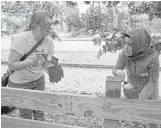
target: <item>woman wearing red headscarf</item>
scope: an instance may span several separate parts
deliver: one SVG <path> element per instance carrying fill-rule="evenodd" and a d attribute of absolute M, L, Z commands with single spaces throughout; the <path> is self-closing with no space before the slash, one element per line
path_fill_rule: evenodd
<path fill-rule="evenodd" d="M 129 93 L 135 90 L 137 93 L 136 92 L 135 98 L 138 98 L 147 100 L 150 99 L 157 99 L 158 97 L 158 90 L 159 70 L 159 56 L 155 49 L 150 46 L 151 38 L 147 31 L 142 29 L 138 29 L 140 30 L 134 30 L 130 32 L 125 34 L 125 46 L 121 53 L 120 54 L 116 63 L 116 64 L 113 69 L 113 74 L 116 76 L 120 77 L 125 78 L 125 74 L 124 69 L 125 69 L 127 75 L 128 81 L 132 86 L 133 90 L 129 90 Z M 129 96 L 129 99 L 131 95 L 130 94 L 126 96 L 128 97 Z M 125 91 L 128 91 L 128 90 L 129 89 L 125 89 Z"/>
<path fill-rule="evenodd" d="M 151 40 L 151 38 L 149 34 L 146 30 L 142 29 L 137 29 L 124 34 L 125 38 L 125 46 L 124 48 L 119 55 L 118 59 L 113 69 L 113 75 L 120 78 L 124 81 L 126 75 L 127 80 L 125 85 L 124 83 L 124 93 L 127 98 L 147 100 L 151 100 L 153 99 L 157 100 L 158 98 L 159 88 L 158 90 L 159 82 L 159 56 L 155 49 L 154 48 L 150 46 Z"/>
<path fill-rule="evenodd" d="M 14 73 L 9 76 L 9 78 L 8 87 L 17 88 L 29 89 L 38 90 L 42 90 L 42 92 L 45 88 L 45 84 L 44 69 L 46 69 L 48 64 L 46 62 L 44 57 L 39 54 L 42 54 L 46 56 L 48 60 L 51 60 L 52 56 L 54 53 L 54 45 L 52 40 L 48 38 L 51 29 L 52 19 L 51 15 L 46 11 L 42 10 L 38 10 L 33 13 L 33 14 L 31 18 L 31 22 L 28 29 L 26 29 L 26 31 L 16 34 L 13 39 L 11 44 L 9 58 L 8 63 L 9 71 L 14 71 Z M 33 115 L 35 120 L 39 120 L 43 121 L 44 119 L 44 112 L 40 111 L 24 109 L 19 109 L 20 111 L 20 117 L 30 119 L 32 119 L 32 113 Z M 41 38 L 45 37 L 43 41 L 29 57 L 23 61 L 20 61 L 21 57 L 28 53 L 35 45 Z"/>

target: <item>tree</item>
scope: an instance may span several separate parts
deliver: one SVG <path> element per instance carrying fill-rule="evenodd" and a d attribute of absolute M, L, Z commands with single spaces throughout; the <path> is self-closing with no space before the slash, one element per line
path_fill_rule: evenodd
<path fill-rule="evenodd" d="M 25 21 L 29 21 L 33 12 L 38 9 L 42 9 L 47 10 L 57 19 L 55 23 L 56 26 L 59 22 L 60 26 L 59 27 L 64 27 L 64 26 L 68 28 L 72 26 L 75 29 L 73 30 L 77 30 L 81 23 L 81 20 L 78 13 L 79 13 L 77 10 L 77 2 L 68 1 L 66 4 L 66 2 L 52 1 L 2 1 L 1 4 L 1 16 L 2 14 L 1 23 L 2 23 L 1 28 L 2 32 L 1 36 L 12 36 L 13 34 L 18 32 L 24 30 L 27 24 L 29 24 Z M 54 31 L 55 27 L 54 27 L 52 32 L 51 33 L 51 37 L 59 37 L 56 35 L 52 35 L 57 33 Z M 63 28 L 60 30 L 65 29 Z M 73 12 L 78 12 L 76 13 Z M 67 24 L 65 25 L 62 24 Z M 69 4 L 69 8 L 68 6 Z"/>
<path fill-rule="evenodd" d="M 27 22 L 31 17 L 32 13 L 37 9 L 48 9 L 49 12 L 54 15 L 55 10 L 54 9 L 54 5 L 53 8 L 49 7 L 52 4 L 48 2 L 43 2 L 35 1 L 37 2 L 29 1 L 2 1 L 1 10 L 2 19 L 1 17 L 2 24 L 1 27 L 2 32 L 1 36 L 12 36 L 13 34 L 23 30 L 28 26 L 25 25 L 29 23 Z M 52 37 L 57 37 L 57 35 L 52 35 L 57 33 L 51 32 L 51 38 Z"/>
<path fill-rule="evenodd" d="M 95 9 L 92 8 L 91 10 L 95 12 L 96 16 L 99 17 L 98 23 L 100 24 L 98 28 L 91 24 L 90 29 L 93 29 L 93 33 L 91 34 L 96 34 L 93 40 L 93 41 L 95 45 L 101 45 L 101 48 L 99 52 L 98 53 L 98 57 L 102 55 L 102 53 L 112 52 L 116 52 L 117 50 L 122 49 L 123 45 L 123 43 L 122 34 L 121 36 L 123 29 L 122 31 L 118 28 L 121 26 L 120 24 L 125 16 L 123 13 L 118 12 L 117 8 L 116 7 L 119 2 L 117 1 L 103 1 L 102 3 L 102 7 L 100 7 L 100 5 L 95 7 Z M 95 23 L 94 17 L 91 21 Z M 89 16 L 92 16 L 92 13 L 90 13 Z M 101 10 L 102 11 L 97 11 L 97 10 Z M 104 42 L 103 46 L 102 43 L 102 42 Z M 123 26 L 122 28 L 124 28 Z M 98 12 L 100 13 L 97 13 Z"/>
<path fill-rule="evenodd" d="M 67 14 L 65 19 L 66 19 L 67 28 L 68 32 L 72 32 L 74 34 L 82 28 L 82 23 L 81 18 L 79 14 L 79 10 L 76 8 L 74 9 L 70 9 L 68 10 L 68 14 Z"/>
<path fill-rule="evenodd" d="M 90 5 L 89 11 L 88 9 L 85 15 L 86 25 L 86 32 L 91 35 L 95 34 L 101 31 L 110 31 L 114 28 L 113 27 L 117 28 L 118 26 L 118 16 L 116 8 L 116 5 L 120 2 L 116 1 L 112 1 L 114 2 L 108 1 L 109 2 L 105 1 L 86 1 L 83 3 Z M 113 18 L 116 17 L 116 19 Z"/>
<path fill-rule="evenodd" d="M 101 25 L 101 14 L 100 3 L 99 6 L 96 6 L 94 1 L 92 1 L 91 3 L 90 1 L 90 6 L 89 10 L 86 11 L 85 17 L 86 31 L 87 34 L 92 35 L 94 34 L 100 29 Z"/>
<path fill-rule="evenodd" d="M 104 29 L 101 29 L 103 30 L 97 32 L 97 33 L 93 39 L 94 44 L 96 45 L 100 45 L 101 47 L 101 48 L 98 53 L 98 57 L 99 57 L 104 53 L 111 52 L 115 52 L 123 48 L 124 46 L 124 44 L 123 33 L 129 30 L 135 29 L 138 27 L 139 29 L 139 26 L 137 26 L 138 22 L 141 22 L 132 16 L 129 15 L 138 15 L 138 13 L 133 13 L 127 14 L 123 12 L 119 12 L 116 6 L 118 4 L 116 3 L 111 1 L 109 2 L 105 2 L 104 0 L 104 4 L 108 5 L 105 7 L 106 13 L 103 13 L 102 11 L 102 15 L 104 18 L 102 22 L 101 22 Z M 152 44 L 156 49 L 159 53 L 161 50 L 161 36 L 153 35 L 152 36 Z M 159 13 L 158 11 L 160 7 L 157 7 L 156 9 L 158 17 L 159 17 Z M 135 5 L 135 2 L 131 2 L 132 5 Z M 142 2 L 143 5 L 145 5 L 145 3 Z M 108 26 L 108 29 L 106 29 L 106 26 Z M 115 19 L 116 15 L 118 17 Z M 152 13 L 148 13 L 149 15 Z M 155 4 L 157 3 L 155 2 L 154 2 Z M 107 16 L 108 18 L 105 17 Z"/>
<path fill-rule="evenodd" d="M 152 20 L 154 17 L 161 18 L 161 1 L 144 1 L 139 5 L 137 5 L 136 2 L 129 2 L 128 6 L 130 10 L 130 14 L 148 14 L 149 16 L 149 20 Z"/>
<path fill-rule="evenodd" d="M 70 1 L 66 1 L 66 5 L 69 7 L 72 7 L 77 6 L 77 2 Z"/>

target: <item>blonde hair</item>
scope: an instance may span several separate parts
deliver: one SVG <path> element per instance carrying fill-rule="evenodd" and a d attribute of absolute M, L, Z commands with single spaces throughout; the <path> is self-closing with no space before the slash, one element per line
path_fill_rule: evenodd
<path fill-rule="evenodd" d="M 40 24 L 43 28 L 43 24 L 44 25 L 46 21 L 46 17 L 48 16 L 52 18 L 52 16 L 48 11 L 44 10 L 36 10 L 33 14 L 30 21 L 30 25 L 24 30 L 27 31 L 28 31 L 34 28 L 35 26 L 35 24 Z"/>

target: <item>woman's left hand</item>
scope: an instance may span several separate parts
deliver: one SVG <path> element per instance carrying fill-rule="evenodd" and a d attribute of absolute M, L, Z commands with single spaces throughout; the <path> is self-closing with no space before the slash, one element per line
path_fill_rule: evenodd
<path fill-rule="evenodd" d="M 134 91 L 136 91 L 134 87 L 131 83 L 126 83 L 128 84 L 124 84 L 123 87 L 126 92 L 131 93 Z"/>
<path fill-rule="evenodd" d="M 123 87 L 124 87 L 123 91 L 126 98 L 138 99 L 139 98 L 138 93 L 137 91 L 131 83 L 126 83 L 128 84 L 124 84 Z"/>

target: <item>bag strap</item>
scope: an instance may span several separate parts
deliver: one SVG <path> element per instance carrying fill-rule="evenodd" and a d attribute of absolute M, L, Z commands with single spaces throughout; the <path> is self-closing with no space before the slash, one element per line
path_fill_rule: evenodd
<path fill-rule="evenodd" d="M 35 49 L 42 43 L 45 37 L 41 38 L 31 50 L 20 59 L 20 61 L 21 61 L 25 60 L 28 56 L 32 54 Z"/>
<path fill-rule="evenodd" d="M 41 38 L 31 50 L 20 59 L 20 61 L 21 61 L 25 60 L 28 56 L 32 54 L 35 49 L 42 43 L 45 37 Z M 14 72 L 15 71 L 11 71 L 7 70 L 8 73 L 10 74 Z"/>

